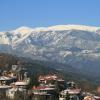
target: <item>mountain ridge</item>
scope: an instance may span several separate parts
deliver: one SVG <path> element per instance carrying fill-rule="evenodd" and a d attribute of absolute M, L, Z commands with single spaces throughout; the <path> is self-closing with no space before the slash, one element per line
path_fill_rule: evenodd
<path fill-rule="evenodd" d="M 7 52 L 21 56 L 28 57 L 29 57 L 32 59 L 38 60 L 49 61 L 57 62 L 71 65 L 72 66 L 79 70 L 83 70 L 83 72 L 89 70 L 89 72 L 93 73 L 96 72 L 98 73 L 100 63 L 100 28 L 98 27 L 94 27 L 78 25 L 56 25 L 58 26 L 53 26 L 45 28 L 35 28 L 21 27 L 15 30 L 10 31 L 0 34 L 0 52 Z"/>
<path fill-rule="evenodd" d="M 91 31 L 95 31 L 99 29 L 100 29 L 100 27 L 91 26 L 83 25 L 82 25 L 69 24 L 65 25 L 57 25 L 45 27 L 32 27 L 22 26 L 12 30 L 6 31 L 1 31 L 0 33 L 7 32 L 11 32 L 11 31 L 15 32 L 13 31 L 27 30 L 38 31 L 42 31 L 55 30 L 68 30 L 72 29 L 81 30 L 86 30 L 87 32 L 87 30 Z"/>

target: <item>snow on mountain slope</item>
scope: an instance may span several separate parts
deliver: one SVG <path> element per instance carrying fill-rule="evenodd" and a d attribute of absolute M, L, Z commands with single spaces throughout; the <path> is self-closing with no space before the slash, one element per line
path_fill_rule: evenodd
<path fill-rule="evenodd" d="M 93 27 L 80 25 L 56 25 L 58 26 L 53 26 L 48 28 L 48 29 L 55 30 L 73 30 L 71 29 L 76 30 L 81 30 L 95 32 L 97 30 L 98 30 L 99 27 Z"/>
<path fill-rule="evenodd" d="M 72 30 L 78 30 L 85 31 L 94 32 L 98 32 L 99 34 L 99 30 L 100 28 L 98 27 L 94 27 L 79 25 L 59 25 L 55 26 L 47 27 L 33 28 L 34 29 L 27 27 L 21 27 L 15 30 L 10 31 L 6 32 L 0 32 L 0 37 L 4 39 L 4 38 L 9 37 L 7 38 L 12 37 L 11 39 L 13 39 L 11 41 L 15 42 L 15 40 L 22 38 L 32 32 L 36 32 L 39 33 L 37 32 L 48 31 L 57 31 Z M 7 43 L 10 43 L 6 40 L 3 42 L 7 41 Z M 0 43 L 2 43 L 1 40 Z"/>
<path fill-rule="evenodd" d="M 10 52 L 21 56 L 25 56 L 30 57 L 33 59 L 43 60 L 60 62 L 61 63 L 70 64 L 75 67 L 83 70 L 90 69 L 90 71 L 94 71 L 97 72 L 96 68 L 98 68 L 100 69 L 99 65 L 100 59 L 100 29 L 99 27 L 95 27 L 79 25 L 56 25 L 58 26 L 45 27 L 35 28 L 21 27 L 15 30 L 10 31 L 6 32 L 1 32 L 0 35 L 0 51 Z M 4 45 L 5 45 L 5 47 L 1 47 Z"/>

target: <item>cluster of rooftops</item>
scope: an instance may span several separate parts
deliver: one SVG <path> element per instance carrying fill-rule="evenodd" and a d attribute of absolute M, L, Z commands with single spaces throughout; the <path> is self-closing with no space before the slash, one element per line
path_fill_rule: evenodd
<path fill-rule="evenodd" d="M 32 91 L 33 89 L 33 94 L 36 95 L 44 95 L 49 96 L 53 95 L 54 97 L 55 93 L 56 89 L 60 88 L 59 89 L 59 95 L 58 100 L 96 100 L 100 100 L 100 97 L 98 96 L 94 96 L 96 95 L 87 92 L 83 92 L 81 89 L 81 87 L 80 89 L 74 81 L 72 81 L 66 82 L 65 80 L 58 76 L 54 74 L 53 75 L 47 74 L 49 75 L 45 75 L 41 76 L 41 74 L 38 79 L 39 83 L 39 86 L 33 86 Z M 53 99 L 51 100 L 55 100 L 57 99 Z M 58 85 L 59 87 L 56 86 Z M 56 85 L 55 83 L 56 81 Z M 69 99 L 68 98 L 69 95 Z M 45 98 L 44 100 L 46 100 Z"/>
<path fill-rule="evenodd" d="M 16 66 L 12 66 L 15 68 L 11 68 L 14 70 L 8 71 L 3 71 L 0 75 L 0 92 L 4 92 L 4 91 L 6 92 L 6 96 L 12 99 L 14 99 L 14 95 L 17 90 L 21 91 L 23 94 L 24 92 L 26 96 L 30 91 L 31 97 L 32 95 L 32 100 L 40 100 L 40 98 L 43 98 L 43 100 L 100 100 L 100 97 L 90 93 L 84 92 L 78 87 L 76 83 L 72 81 L 68 82 L 67 82 L 61 77 L 58 76 L 60 75 L 54 74 L 40 75 L 37 80 L 38 80 L 39 84 L 38 86 L 34 86 L 30 89 L 27 89 L 28 84 L 29 86 L 30 81 L 30 77 L 27 76 L 27 72 L 21 73 L 20 72 L 20 71 L 15 72 L 16 68 Z M 59 96 L 56 95 L 58 94 Z M 50 99 L 51 98 L 53 99 Z"/>

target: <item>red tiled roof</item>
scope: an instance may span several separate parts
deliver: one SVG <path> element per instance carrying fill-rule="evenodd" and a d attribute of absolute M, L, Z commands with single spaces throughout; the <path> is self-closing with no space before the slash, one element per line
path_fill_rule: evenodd
<path fill-rule="evenodd" d="M 44 86 L 40 86 L 36 87 L 34 85 L 32 89 L 34 90 L 38 90 L 47 88 L 49 87 Z"/>

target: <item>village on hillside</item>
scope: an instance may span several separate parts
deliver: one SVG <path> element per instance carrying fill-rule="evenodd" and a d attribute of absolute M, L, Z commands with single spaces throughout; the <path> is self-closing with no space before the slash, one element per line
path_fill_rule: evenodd
<path fill-rule="evenodd" d="M 100 100 L 100 97 L 96 95 L 86 91 L 84 91 L 80 88 L 78 86 L 76 82 L 72 81 L 66 82 L 63 78 L 56 74 L 55 73 L 43 75 L 40 74 L 37 78 L 38 84 L 36 85 L 32 85 L 33 84 L 31 81 L 31 77 L 28 74 L 27 70 L 23 69 L 22 69 L 16 65 L 12 65 L 12 69 L 8 71 L 6 70 L 1 71 L 0 74 L 0 100 Z M 30 81 L 31 83 L 31 87 L 30 85 Z"/>

